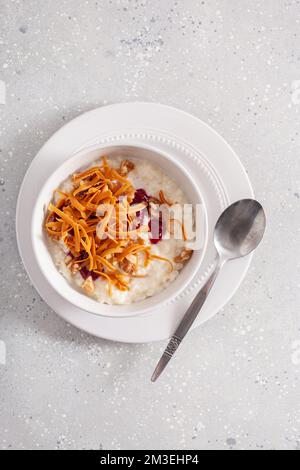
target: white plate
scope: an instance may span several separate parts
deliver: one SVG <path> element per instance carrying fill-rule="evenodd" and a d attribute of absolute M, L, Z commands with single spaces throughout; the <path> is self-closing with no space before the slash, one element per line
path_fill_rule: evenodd
<path fill-rule="evenodd" d="M 93 335 L 111 340 L 127 342 L 147 342 L 165 339 L 171 336 L 181 317 L 197 290 L 204 282 L 213 267 L 215 253 L 212 242 L 208 247 L 204 261 L 192 287 L 177 298 L 176 302 L 169 303 L 163 311 L 153 310 L 139 317 L 107 318 L 91 314 L 74 306 L 61 297 L 48 283 L 41 273 L 33 252 L 31 240 L 31 229 L 32 209 L 40 189 L 52 172 L 71 155 L 83 148 L 97 143 L 104 144 L 150 143 L 159 150 L 172 151 L 183 163 L 188 171 L 192 171 L 201 187 L 208 213 L 208 227 L 211 235 L 216 220 L 221 211 L 230 203 L 242 198 L 253 197 L 253 190 L 244 169 L 235 153 L 219 135 L 204 123 L 189 114 L 171 107 L 149 103 L 126 103 L 99 108 L 80 116 L 63 127 L 47 142 L 34 159 L 24 179 L 20 192 L 17 206 L 16 223 L 18 245 L 23 262 L 33 284 L 43 298 L 53 310 L 71 324 Z M 194 326 L 198 326 L 210 318 L 227 303 L 238 287 L 245 276 L 251 260 L 251 256 L 228 263 L 220 275 Z"/>

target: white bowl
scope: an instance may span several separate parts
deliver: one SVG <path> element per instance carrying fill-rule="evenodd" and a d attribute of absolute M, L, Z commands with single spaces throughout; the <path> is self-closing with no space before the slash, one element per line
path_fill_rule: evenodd
<path fill-rule="evenodd" d="M 195 276 L 203 259 L 207 245 L 207 215 L 200 192 L 191 175 L 187 173 L 181 162 L 176 161 L 172 156 L 147 145 L 133 145 L 111 146 L 97 145 L 80 151 L 72 156 L 60 166 L 47 180 L 39 194 L 33 212 L 31 234 L 34 253 L 42 273 L 54 289 L 64 298 L 76 306 L 90 313 L 108 317 L 126 317 L 140 315 L 173 301 L 192 283 Z M 43 228 L 44 220 L 48 205 L 53 196 L 53 190 L 73 173 L 105 155 L 110 157 L 117 156 L 132 157 L 150 161 L 160 167 L 173 179 L 178 182 L 192 204 L 202 204 L 203 210 L 203 220 L 201 228 L 202 249 L 194 252 L 192 257 L 180 273 L 176 280 L 168 285 L 163 291 L 158 294 L 141 301 L 127 305 L 109 305 L 100 303 L 73 288 L 57 269 L 50 253 L 47 242 L 46 235 Z"/>

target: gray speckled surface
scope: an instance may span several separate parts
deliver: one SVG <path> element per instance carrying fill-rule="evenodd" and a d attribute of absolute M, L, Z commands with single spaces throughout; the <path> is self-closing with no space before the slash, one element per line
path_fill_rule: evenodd
<path fill-rule="evenodd" d="M 3 90 L 6 83 L 6 105 L 0 103 L 0 255 L 1 303 L 0 328 L 0 448 L 125 449 L 147 448 L 244 449 L 300 449 L 300 279 L 299 275 L 300 143 L 300 94 L 296 89 L 300 82 L 300 2 L 295 0 L 190 0 L 38 1 L 0 0 L 0 101 L 4 102 Z M 259 249 L 246 280 L 228 306 L 211 321 L 190 335 L 162 380 L 153 386 L 149 382 L 149 377 L 163 344 L 137 345 L 115 344 L 93 338 L 67 325 L 48 308 L 30 284 L 18 257 L 14 231 L 14 217 L 17 194 L 26 169 L 45 140 L 66 121 L 85 111 L 103 104 L 131 100 L 156 101 L 176 106 L 195 114 L 210 124 L 232 144 L 247 169 L 257 195 L 267 210 L 269 226 L 264 242 Z M 6 346 L 6 366 L 3 352 Z"/>

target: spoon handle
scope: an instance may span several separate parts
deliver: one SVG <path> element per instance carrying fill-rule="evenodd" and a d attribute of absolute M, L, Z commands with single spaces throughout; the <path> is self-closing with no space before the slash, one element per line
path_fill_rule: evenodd
<path fill-rule="evenodd" d="M 212 287 L 219 273 L 225 262 L 218 257 L 216 267 L 205 284 L 196 296 L 184 316 L 176 330 L 155 369 L 151 379 L 153 382 L 157 380 L 178 348 L 182 341 L 194 322 L 207 298 Z"/>

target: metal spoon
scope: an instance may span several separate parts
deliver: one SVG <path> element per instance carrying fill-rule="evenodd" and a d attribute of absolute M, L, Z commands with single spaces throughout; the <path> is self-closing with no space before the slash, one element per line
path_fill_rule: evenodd
<path fill-rule="evenodd" d="M 183 318 L 156 367 L 151 379 L 154 383 L 165 368 L 194 322 L 204 303 L 220 271 L 226 262 L 230 260 L 248 255 L 258 246 L 264 234 L 266 223 L 266 219 L 264 211 L 260 203 L 252 199 L 243 199 L 231 205 L 222 213 L 217 222 L 214 231 L 214 242 L 217 252 L 217 261 L 215 269 L 205 284 L 195 298 Z"/>

